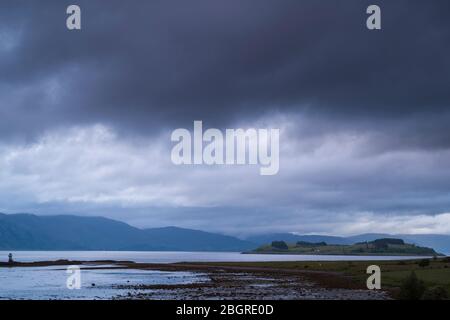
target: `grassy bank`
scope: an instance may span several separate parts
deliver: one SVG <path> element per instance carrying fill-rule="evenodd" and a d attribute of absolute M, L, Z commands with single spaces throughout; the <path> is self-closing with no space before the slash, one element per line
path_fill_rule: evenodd
<path fill-rule="evenodd" d="M 423 281 L 424 286 L 428 290 L 437 286 L 445 289 L 450 298 L 450 258 L 440 258 L 436 259 L 424 259 L 430 263 L 422 262 L 425 260 L 380 261 L 354 261 L 296 262 L 269 262 L 207 263 L 211 266 L 219 266 L 270 269 L 298 271 L 302 271 L 306 274 L 310 273 L 313 278 L 319 281 L 321 285 L 327 286 L 327 282 L 332 286 L 338 285 L 351 286 L 363 288 L 366 286 L 366 281 L 369 275 L 365 273 L 369 265 L 378 265 L 381 269 L 381 279 L 382 289 L 390 292 L 393 298 L 398 298 L 400 293 L 400 289 L 407 278 L 410 277 L 412 272 L 416 274 L 419 281 Z M 315 272 L 320 273 L 328 274 L 328 276 L 315 276 Z M 336 281 L 337 276 L 345 279 L 348 281 Z"/>

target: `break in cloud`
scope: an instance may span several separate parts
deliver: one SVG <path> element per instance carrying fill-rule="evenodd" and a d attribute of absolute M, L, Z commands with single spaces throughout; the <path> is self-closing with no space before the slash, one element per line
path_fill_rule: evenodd
<path fill-rule="evenodd" d="M 193 0 L 187 4 L 182 1 L 75 1 L 82 7 L 83 27 L 82 32 L 69 32 L 65 27 L 65 8 L 73 2 L 63 1 L 34 2 L 15 0 L 0 3 L 0 210 L 7 212 L 24 211 L 45 214 L 69 213 L 108 216 L 140 226 L 177 225 L 240 235 L 274 231 L 340 234 L 371 232 L 450 233 L 450 169 L 450 89 L 450 23 L 446 15 L 450 8 L 449 1 L 378 1 L 383 13 L 383 31 L 370 33 L 365 27 L 365 9 L 369 1 L 312 1 Z M 179 127 L 191 127 L 194 120 L 203 120 L 206 127 L 279 127 L 281 131 L 280 173 L 272 177 L 260 177 L 257 167 L 175 167 L 170 161 L 170 131 Z"/>

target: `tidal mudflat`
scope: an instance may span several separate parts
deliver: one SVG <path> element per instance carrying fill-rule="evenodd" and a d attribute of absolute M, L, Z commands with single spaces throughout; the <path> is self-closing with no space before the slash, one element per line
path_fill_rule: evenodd
<path fill-rule="evenodd" d="M 91 299 L 167 299 L 171 300 L 220 299 L 249 299 L 253 300 L 280 299 L 389 299 L 387 292 L 366 290 L 348 282 L 333 281 L 326 285 L 316 280 L 330 277 L 331 273 L 319 273 L 294 270 L 285 270 L 278 268 L 264 268 L 248 266 L 227 266 L 183 263 L 169 264 L 152 264 L 128 262 L 102 261 L 91 262 L 61 260 L 52 262 L 22 263 L 0 268 L 0 299 L 36 299 L 40 300 Z M 79 265 L 81 272 L 81 289 L 69 290 L 66 285 L 68 275 L 65 268 L 70 265 Z"/>

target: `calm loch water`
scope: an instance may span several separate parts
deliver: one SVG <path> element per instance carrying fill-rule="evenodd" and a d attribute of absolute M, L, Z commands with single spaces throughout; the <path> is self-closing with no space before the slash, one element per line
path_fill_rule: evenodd
<path fill-rule="evenodd" d="M 126 251 L 16 251 L 12 251 L 14 260 L 23 262 L 46 261 L 51 261 L 63 259 L 89 261 L 98 260 L 123 260 L 144 263 L 165 263 L 188 262 L 246 262 L 269 261 L 370 261 L 393 260 L 409 259 L 418 257 L 392 256 L 363 256 L 313 255 L 253 254 L 242 254 L 238 252 L 148 252 Z M 0 251 L 0 261 L 7 261 L 10 251 Z"/>

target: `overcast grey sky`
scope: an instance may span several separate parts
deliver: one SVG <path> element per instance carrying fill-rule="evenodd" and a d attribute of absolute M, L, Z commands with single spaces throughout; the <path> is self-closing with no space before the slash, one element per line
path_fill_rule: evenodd
<path fill-rule="evenodd" d="M 2 0 L 0 4 L 0 211 L 10 213 L 103 215 L 143 227 L 174 225 L 238 235 L 277 231 L 308 233 L 351 234 L 366 232 L 450 233 L 450 36 L 450 1 L 280 0 L 233 0 L 63 1 Z M 203 120 L 205 127 L 229 128 L 280 127 L 280 173 L 275 176 L 259 176 L 257 166 L 206 167 L 174 166 L 170 160 L 170 132 L 178 127 L 191 128 L 194 120 Z M 382 31 L 368 31 L 365 25 L 366 7 L 374 2 L 382 8 Z M 75 3 L 82 8 L 82 31 L 68 31 L 65 23 L 67 6 Z"/>

